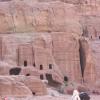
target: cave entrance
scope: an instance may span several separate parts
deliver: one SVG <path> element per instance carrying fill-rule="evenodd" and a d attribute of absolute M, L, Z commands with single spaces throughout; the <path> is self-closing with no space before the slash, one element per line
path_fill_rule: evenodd
<path fill-rule="evenodd" d="M 12 75 L 19 75 L 21 71 L 21 68 L 12 68 L 11 70 L 10 68 L 9 74 Z"/>

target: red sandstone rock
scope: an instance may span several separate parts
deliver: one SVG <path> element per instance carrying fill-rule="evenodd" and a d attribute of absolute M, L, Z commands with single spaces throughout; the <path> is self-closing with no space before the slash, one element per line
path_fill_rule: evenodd
<path fill-rule="evenodd" d="M 91 2 L 88 0 L 44 0 L 46 1 L 40 0 L 30 0 L 30 2 L 27 0 L 20 1 L 22 0 L 15 1 L 17 0 L 10 0 L 12 1 L 0 2 L 0 34 L 0 48 L 0 58 L 1 62 L 0 67 L 0 75 L 9 75 L 10 68 L 20 67 L 21 69 L 20 75 L 25 75 L 29 77 L 29 75 L 35 76 L 42 79 L 47 80 L 53 83 L 63 84 L 64 80 L 69 79 L 67 80 L 82 83 L 88 86 L 95 85 L 96 81 L 100 78 L 99 67 L 99 63 L 100 57 L 99 51 L 100 25 L 99 13 L 100 9 L 100 1 L 91 0 Z M 34 83 L 34 79 L 28 78 L 30 79 L 25 79 L 25 81 L 32 91 L 35 89 L 35 91 L 39 89 L 34 87 L 30 82 Z M 39 81 L 39 87 L 43 94 L 47 93 L 45 88 L 44 93 L 40 87 L 45 86 Z M 68 91 L 73 91 L 70 87 Z M 78 87 L 81 88 L 83 92 L 83 87 Z M 14 87 L 17 92 L 18 90 Z M 22 81 L 19 77 L 18 79 Z M 17 93 L 15 92 L 14 96 Z M 83 37 L 82 39 L 79 37 Z M 36 81 L 39 79 L 35 80 Z"/>
<path fill-rule="evenodd" d="M 48 2 L 38 3 L 40 2 L 35 3 L 30 1 L 31 2 L 26 2 L 27 0 L 23 1 L 18 1 L 4 2 L 0 2 L 0 20 L 1 18 L 0 27 L 0 33 L 24 32 L 32 32 L 36 31 L 43 32 L 49 32 L 53 31 L 60 32 L 65 32 L 65 31 L 69 32 L 73 32 L 77 34 L 81 34 L 81 27 L 79 21 L 78 23 L 79 17 L 76 15 L 75 17 L 75 6 L 70 4 L 65 4 L 62 2 Z M 74 20 L 73 18 L 74 15 Z"/>
<path fill-rule="evenodd" d="M 32 94 L 35 95 L 45 95 L 47 94 L 47 90 L 45 86 L 42 82 L 42 81 L 32 76 L 30 77 L 29 75 L 28 77 L 22 76 L 0 76 L 0 95 L 3 96 L 14 96 L 18 97 L 16 96 L 20 97 L 27 96 L 32 96 Z"/>
<path fill-rule="evenodd" d="M 85 69 L 83 69 L 84 71 L 84 82 L 87 83 L 94 84 L 96 80 L 96 68 L 95 63 L 92 52 L 91 46 L 88 40 L 84 39 L 83 38 L 80 42 L 80 44 L 82 51 L 81 53 L 83 53 L 83 55 L 81 55 L 83 60 L 83 62 L 81 66 Z"/>
<path fill-rule="evenodd" d="M 6 77 L 0 76 L 0 95 L 3 96 L 14 96 L 18 97 L 16 96 L 20 97 L 23 96 L 21 97 L 26 96 L 31 96 L 32 94 L 28 87 L 27 87 L 22 83 L 17 81 L 10 77 Z"/>

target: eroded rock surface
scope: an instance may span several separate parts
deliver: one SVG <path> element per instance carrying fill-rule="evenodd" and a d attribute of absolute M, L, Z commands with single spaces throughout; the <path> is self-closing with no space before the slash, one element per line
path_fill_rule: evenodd
<path fill-rule="evenodd" d="M 44 82 L 43 84 L 42 81 L 32 76 L 24 77 L 26 76 L 0 76 L 0 96 L 3 96 L 1 97 L 6 96 L 4 97 L 8 96 L 23 97 L 35 95 L 45 95 L 47 94 L 47 90 L 45 84 L 44 86 Z"/>
<path fill-rule="evenodd" d="M 0 74 L 3 80 L 9 79 L 7 86 L 9 85 L 8 91 L 9 95 L 16 95 L 19 87 L 14 83 L 15 87 L 13 87 L 15 90 L 15 94 L 12 94 L 10 87 L 11 83 L 12 85 L 10 78 L 18 82 L 19 86 L 21 86 L 21 81 L 23 86 L 22 91 L 26 89 L 26 94 L 30 90 L 35 96 L 35 92 L 42 91 L 41 93 L 37 93 L 37 95 L 42 95 L 46 94 L 46 88 L 42 82 L 38 81 L 37 88 L 35 88 L 33 84 L 39 79 L 43 80 L 48 81 L 48 85 L 55 87 L 58 87 L 68 82 L 74 82 L 78 83 L 83 84 L 90 87 L 96 85 L 98 88 L 99 79 L 100 75 L 99 70 L 99 57 L 99 52 L 100 30 L 99 26 L 100 20 L 99 16 L 100 8 L 100 1 L 98 0 L 60 0 L 29 0 L 15 0 L 1 0 L 0 3 Z M 24 75 L 28 78 L 24 78 L 10 76 L 11 75 Z M 30 76 L 34 76 L 38 79 L 36 81 Z M 8 75 L 8 78 L 3 79 L 4 75 Z M 6 85 L 4 81 L 1 86 Z M 3 89 L 2 92 L 5 96 L 7 91 L 3 93 Z M 21 95 L 20 91 L 18 95 Z M 29 90 L 25 88 L 28 87 Z M 22 95 L 27 95 L 23 93 Z"/>

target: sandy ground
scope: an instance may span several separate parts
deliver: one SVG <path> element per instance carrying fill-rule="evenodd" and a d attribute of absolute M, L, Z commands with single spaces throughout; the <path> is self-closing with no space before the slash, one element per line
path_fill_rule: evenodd
<path fill-rule="evenodd" d="M 71 100 L 71 96 L 67 95 L 68 96 L 64 96 L 54 97 L 42 97 L 44 98 L 40 97 L 37 97 L 32 100 Z M 91 99 L 89 100 L 100 100 L 100 95 L 91 95 Z"/>
<path fill-rule="evenodd" d="M 9 98 L 6 100 L 71 100 L 71 96 L 69 95 L 64 95 L 62 96 L 36 96 L 32 97 L 20 98 Z M 89 100 L 100 100 L 100 95 L 91 95 L 90 97 L 92 98 Z M 3 98 L 2 100 L 4 100 Z"/>
<path fill-rule="evenodd" d="M 89 100 L 100 100 L 100 95 L 91 95 L 91 99 Z"/>

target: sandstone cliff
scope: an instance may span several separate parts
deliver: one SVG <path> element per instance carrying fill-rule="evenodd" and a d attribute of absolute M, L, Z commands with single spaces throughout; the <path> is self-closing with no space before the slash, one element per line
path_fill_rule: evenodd
<path fill-rule="evenodd" d="M 100 31 L 99 26 L 100 20 L 99 18 L 100 4 L 99 0 L 29 0 L 15 0 L 1 0 L 0 3 L 0 56 L 1 64 L 0 68 L 1 70 L 0 75 L 17 75 L 34 76 L 43 80 L 48 80 L 48 84 L 55 87 L 65 83 L 66 82 L 76 82 L 87 86 L 91 86 L 91 82 L 93 86 L 97 85 L 96 82 L 99 82 L 100 73 L 99 72 L 99 61 L 100 57 L 99 52 Z M 15 68 L 20 68 L 20 72 Z M 39 88 L 41 87 L 39 84 Z"/>

